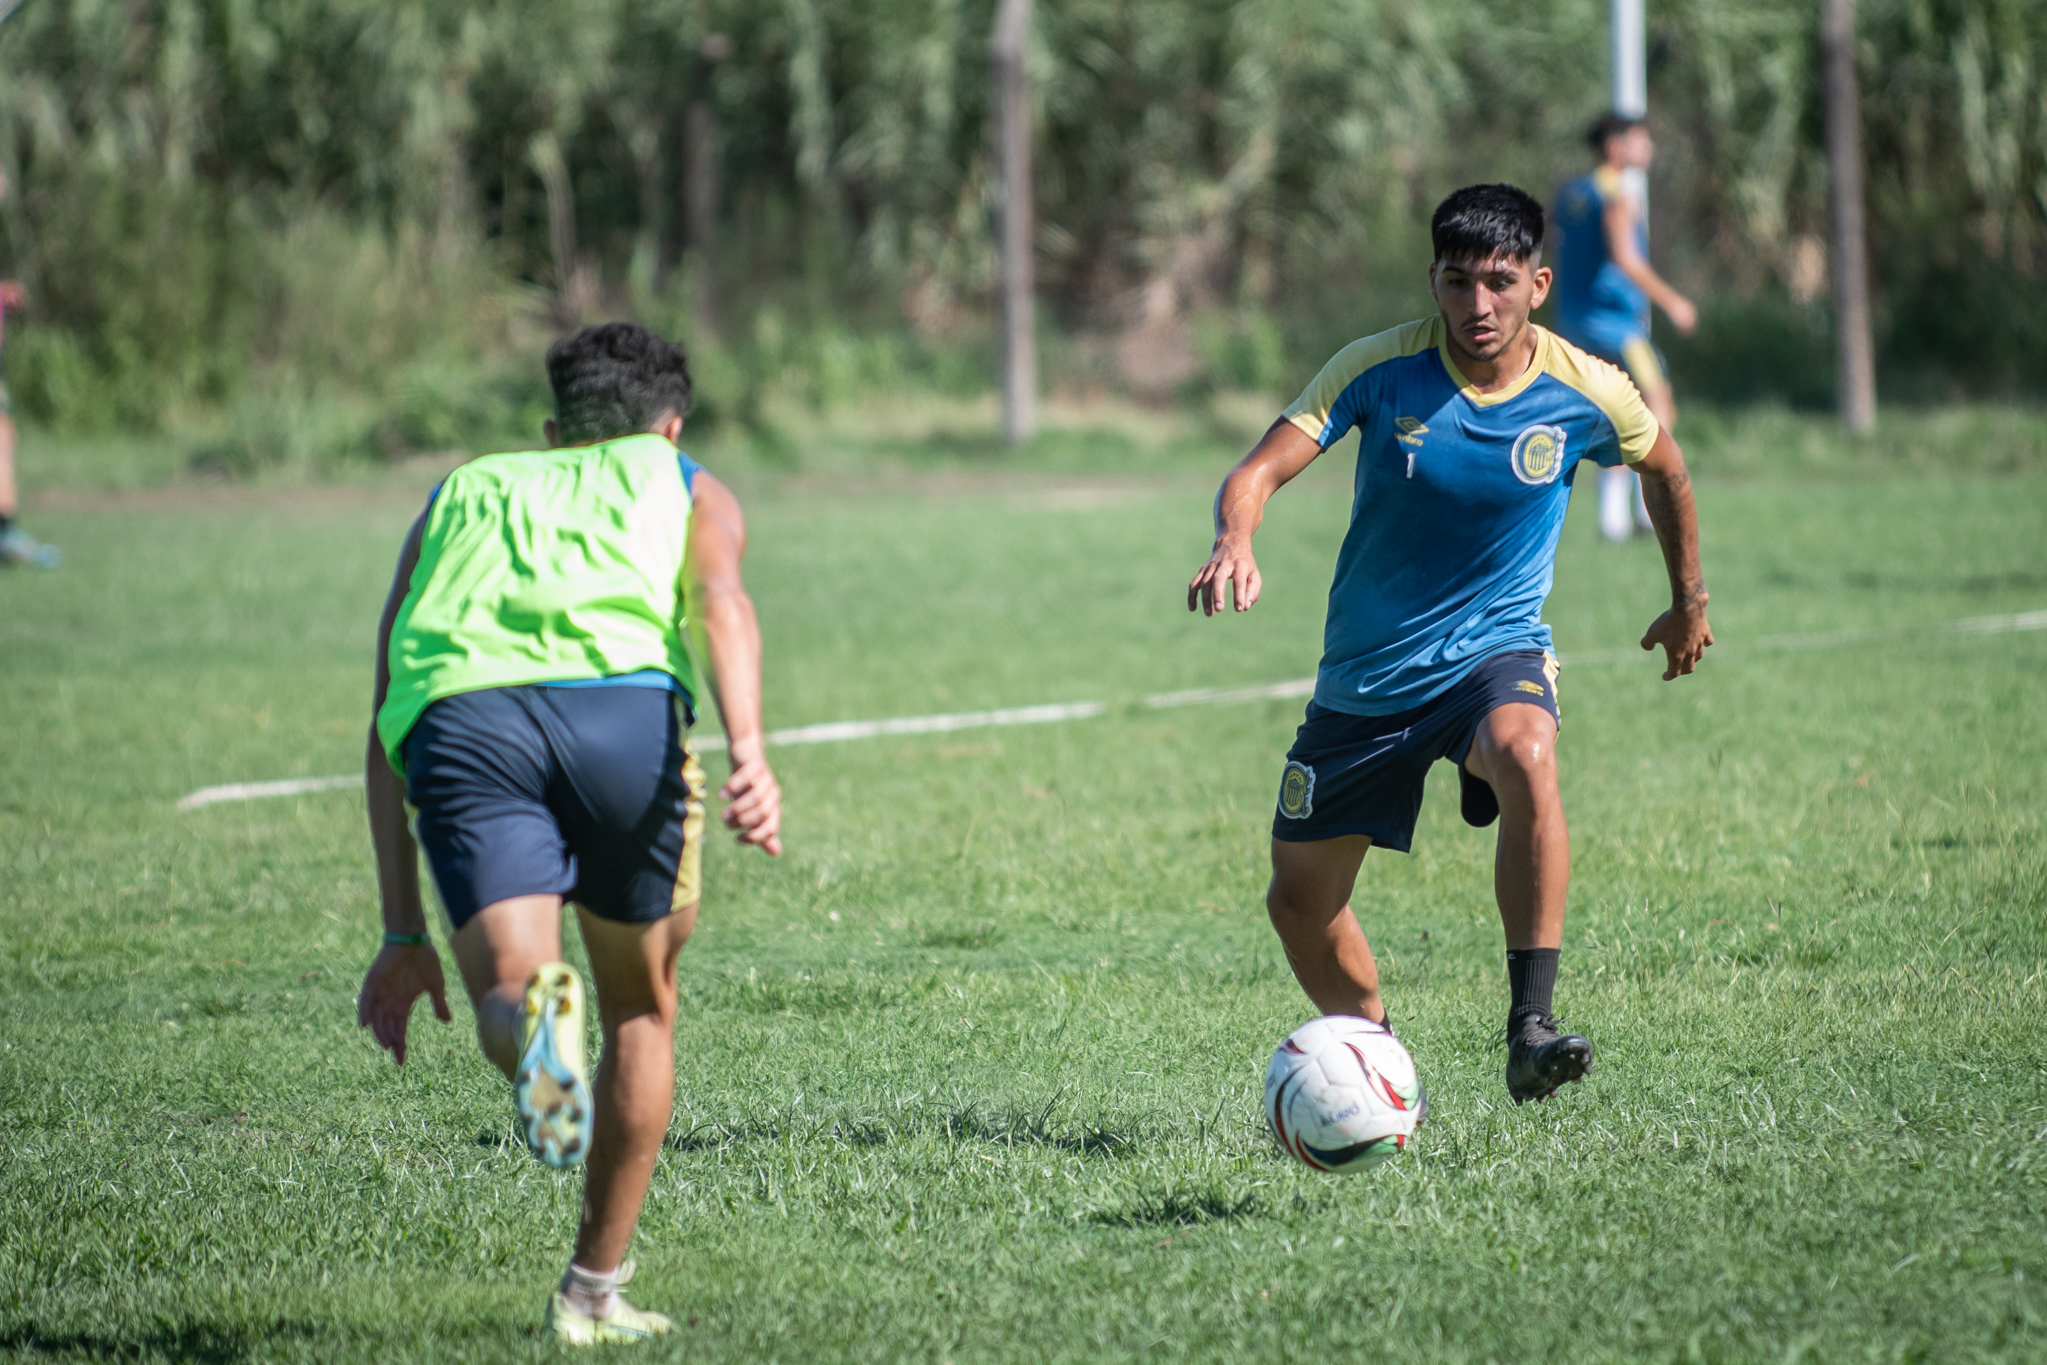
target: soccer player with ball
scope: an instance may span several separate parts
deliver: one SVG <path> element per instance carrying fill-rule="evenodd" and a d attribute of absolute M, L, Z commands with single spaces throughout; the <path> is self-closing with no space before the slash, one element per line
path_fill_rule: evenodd
<path fill-rule="evenodd" d="M 404 1064 L 408 1016 L 422 994 L 449 1020 L 441 963 L 427 935 L 406 801 L 454 929 L 453 946 L 486 1057 L 508 1077 L 528 1147 L 550 1166 L 588 1165 L 573 1258 L 547 1312 L 552 1335 L 570 1345 L 634 1341 L 671 1330 L 667 1317 L 633 1308 L 616 1291 L 631 1272 L 623 1261 L 672 1111 L 677 958 L 696 921 L 705 820 L 704 777 L 686 738 L 705 684 L 715 693 L 732 761 L 722 820 L 745 842 L 779 855 L 780 792 L 762 752 L 759 628 L 739 575 L 746 527 L 733 494 L 676 447 L 692 394 L 683 352 L 641 327 L 611 323 L 558 342 L 546 357 L 558 412 L 545 431 L 552 449 L 482 456 L 442 482 L 407 536 L 381 622 L 366 780 L 386 934 L 360 994 L 360 1022 Z M 593 1074 L 584 1057 L 584 984 L 560 952 L 563 901 L 575 902 L 592 974 L 604 1050 Z"/>
<path fill-rule="evenodd" d="M 1442 758 L 1458 765 L 1464 820 L 1479 828 L 1500 819 L 1494 882 L 1506 943 L 1510 993 L 1506 1085 L 1514 1101 L 1543 1100 L 1592 1068 L 1591 1042 L 1561 1030 L 1551 1004 L 1564 927 L 1570 851 L 1556 768 L 1558 666 L 1541 616 L 1573 480 L 1582 462 L 1637 469 L 1671 583 L 1671 607 L 1652 622 L 1640 644 L 1666 651 L 1665 681 L 1692 672 L 1712 639 L 1699 560 L 1694 502 L 1682 454 L 1625 375 L 1528 321 L 1549 290 L 1542 205 L 1512 185 L 1477 185 L 1454 192 L 1433 213 L 1431 288 L 1440 312 L 1353 343 L 1337 354 L 1223 482 L 1215 503 L 1214 552 L 1189 585 L 1189 610 L 1250 610 L 1262 589 L 1252 543 L 1268 499 L 1354 426 L 1361 433 L 1350 527 L 1338 555 L 1315 694 L 1285 762 L 1273 828 L 1268 912 L 1300 984 L 1323 1015 L 1351 1017 L 1359 1067 L 1369 1060 L 1368 1034 L 1392 1043 L 1372 952 L 1349 902 L 1367 849 L 1409 850 L 1430 765 Z M 1395 1107 L 1419 1102 L 1410 1068 L 1402 1084 L 1381 1084 Z"/>

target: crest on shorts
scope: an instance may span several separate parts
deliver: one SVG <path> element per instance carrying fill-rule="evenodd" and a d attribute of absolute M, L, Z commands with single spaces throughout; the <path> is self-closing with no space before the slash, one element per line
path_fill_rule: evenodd
<path fill-rule="evenodd" d="M 1560 426 L 1538 424 L 1525 429 L 1515 440 L 1510 453 L 1510 466 L 1516 478 L 1527 485 L 1540 486 L 1554 482 L 1563 468 L 1566 433 Z"/>
<path fill-rule="evenodd" d="M 1305 819 L 1313 814 L 1314 769 L 1297 761 L 1289 760 L 1285 766 L 1279 796 L 1279 811 L 1286 818 L 1298 820 Z"/>

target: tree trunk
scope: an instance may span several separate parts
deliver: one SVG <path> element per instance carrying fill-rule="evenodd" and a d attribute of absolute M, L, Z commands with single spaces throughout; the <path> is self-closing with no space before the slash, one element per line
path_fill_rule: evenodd
<path fill-rule="evenodd" d="M 529 149 L 529 160 L 541 178 L 545 192 L 552 263 L 556 287 L 556 311 L 558 324 L 567 329 L 579 323 L 583 301 L 577 269 L 573 186 L 558 142 L 552 131 L 534 136 Z"/>
<path fill-rule="evenodd" d="M 718 129 L 711 99 L 711 81 L 717 65 L 731 56 L 731 40 L 722 34 L 712 34 L 703 41 L 694 68 L 692 96 L 684 116 L 685 167 L 684 200 L 685 245 L 691 257 L 694 328 L 699 335 L 715 335 L 717 322 L 715 249 L 721 178 Z"/>
<path fill-rule="evenodd" d="M 1841 420 L 1853 431 L 1864 434 L 1874 427 L 1876 404 L 1864 222 L 1863 171 L 1855 51 L 1856 23 L 1855 0 L 1823 0 L 1822 44 L 1825 79 L 1825 132 L 1829 168 L 1830 252 L 1837 347 L 1837 398 Z"/>
<path fill-rule="evenodd" d="M 1032 178 L 1030 121 L 1025 63 L 1032 0 L 1000 0 L 990 51 L 998 246 L 1002 296 L 1000 340 L 1005 441 L 1012 446 L 1027 442 L 1034 433 L 1037 383 L 1033 307 L 1035 209 Z"/>

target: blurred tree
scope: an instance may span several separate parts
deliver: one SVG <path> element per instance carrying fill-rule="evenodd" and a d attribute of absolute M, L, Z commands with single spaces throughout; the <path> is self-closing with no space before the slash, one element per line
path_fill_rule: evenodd
<path fill-rule="evenodd" d="M 0 161 L 21 191 L 0 211 L 0 254 L 33 291 L 33 312 L 6 350 L 19 395 L 34 412 L 137 422 L 229 398 L 251 373 L 280 367 L 372 393 L 421 355 L 486 355 L 517 338 L 524 289 L 572 316 L 636 306 L 690 327 L 688 308 L 661 302 L 681 248 L 704 258 L 676 278 L 715 280 L 729 342 L 783 355 L 789 325 L 897 329 L 943 350 L 985 333 L 995 298 L 986 54 L 996 0 L 143 0 L 27 4 L 0 29 Z M 1062 328 L 1119 337 L 1120 382 L 1167 392 L 1186 380 L 1275 384 L 1268 359 L 1222 374 L 1217 357 L 1271 357 L 1276 334 L 1296 369 L 1341 340 L 1418 308 L 1423 217 L 1436 196 L 1467 180 L 1509 178 L 1544 190 L 1578 165 L 1578 131 L 1602 104 L 1606 5 L 1589 0 L 1040 0 L 1033 26 L 1030 91 L 1037 142 L 1038 294 Z M 2047 317 L 1996 301 L 2047 262 L 2047 7 L 2036 0 L 1861 0 L 1869 239 L 1879 352 L 1890 393 L 2037 386 L 2047 369 Z M 1660 143 L 1654 242 L 1674 274 L 1735 308 L 1776 308 L 1825 350 L 1825 177 L 1815 8 L 1765 0 L 1662 0 L 1652 9 L 1651 86 Z M 692 106 L 718 127 L 717 193 L 706 196 L 684 150 Z M 690 227 L 689 203 L 715 203 L 717 234 Z M 702 60 L 713 34 L 730 41 L 725 61 Z"/>

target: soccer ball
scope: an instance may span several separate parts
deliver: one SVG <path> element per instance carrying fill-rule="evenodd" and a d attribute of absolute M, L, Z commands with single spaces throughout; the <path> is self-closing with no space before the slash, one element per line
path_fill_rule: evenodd
<path fill-rule="evenodd" d="M 1400 1152 L 1426 1115 L 1426 1099 L 1411 1056 L 1386 1025 L 1351 1016 L 1331 1015 L 1310 1021 L 1290 1034 L 1273 1055 L 1265 1079 L 1265 1111 L 1279 1145 L 1315 1170 L 1350 1173 L 1373 1166 Z"/>

